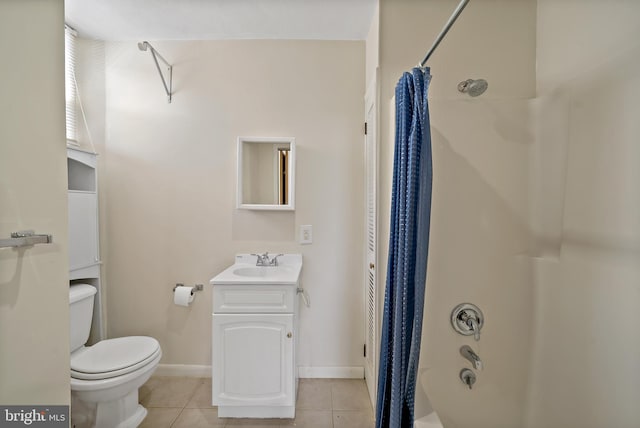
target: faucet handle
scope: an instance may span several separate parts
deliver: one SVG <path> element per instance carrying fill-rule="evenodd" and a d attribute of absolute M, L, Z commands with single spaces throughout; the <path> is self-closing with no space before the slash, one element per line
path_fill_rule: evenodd
<path fill-rule="evenodd" d="M 268 255 L 268 253 L 260 254 L 251 253 L 252 256 L 256 256 L 256 266 L 262 266 L 266 263 L 265 262 L 269 260 Z"/>
<path fill-rule="evenodd" d="M 480 329 L 478 321 L 476 318 L 469 317 L 466 322 L 469 327 L 473 332 L 473 334 L 475 341 L 479 341 L 480 339 Z"/>
<path fill-rule="evenodd" d="M 271 259 L 270 263 L 271 265 L 278 266 L 278 257 L 283 256 L 285 255 L 281 253 L 276 255 Z"/>

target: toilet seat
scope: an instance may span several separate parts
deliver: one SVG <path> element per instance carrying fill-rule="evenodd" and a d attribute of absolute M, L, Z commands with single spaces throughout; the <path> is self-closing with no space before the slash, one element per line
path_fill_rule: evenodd
<path fill-rule="evenodd" d="M 103 340 L 92 346 L 83 348 L 71 354 L 71 378 L 86 380 L 94 380 L 107 379 L 127 374 L 137 370 L 153 361 L 161 351 L 158 341 L 154 338 L 143 336 L 132 336 Z"/>

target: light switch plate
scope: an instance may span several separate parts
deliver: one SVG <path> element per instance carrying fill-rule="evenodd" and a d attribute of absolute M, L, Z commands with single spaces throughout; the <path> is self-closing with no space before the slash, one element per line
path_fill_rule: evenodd
<path fill-rule="evenodd" d="M 301 225 L 300 228 L 299 239 L 299 243 L 303 245 L 312 244 L 313 240 L 313 238 L 312 225 Z"/>

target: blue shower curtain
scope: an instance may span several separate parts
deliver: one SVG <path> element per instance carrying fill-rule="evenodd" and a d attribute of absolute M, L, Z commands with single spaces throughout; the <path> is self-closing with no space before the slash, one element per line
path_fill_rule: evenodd
<path fill-rule="evenodd" d="M 414 68 L 411 73 L 405 72 L 396 86 L 396 130 L 389 248 L 377 394 L 376 428 L 413 428 L 416 379 L 420 349 L 429 237 L 432 183 L 432 159 L 430 129 L 427 94 L 431 76 L 428 69 Z"/>

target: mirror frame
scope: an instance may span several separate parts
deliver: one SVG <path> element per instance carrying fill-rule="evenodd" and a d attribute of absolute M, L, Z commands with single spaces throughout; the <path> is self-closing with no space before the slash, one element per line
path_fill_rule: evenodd
<path fill-rule="evenodd" d="M 295 210 L 295 158 L 295 137 L 243 137 L 241 136 L 237 138 L 237 156 L 236 205 L 237 209 L 260 210 L 289 211 Z M 288 204 L 284 205 L 274 204 L 249 204 L 243 203 L 243 145 L 245 142 L 252 143 L 287 143 L 290 145 L 289 158 L 289 174 L 288 179 L 289 193 Z"/>

